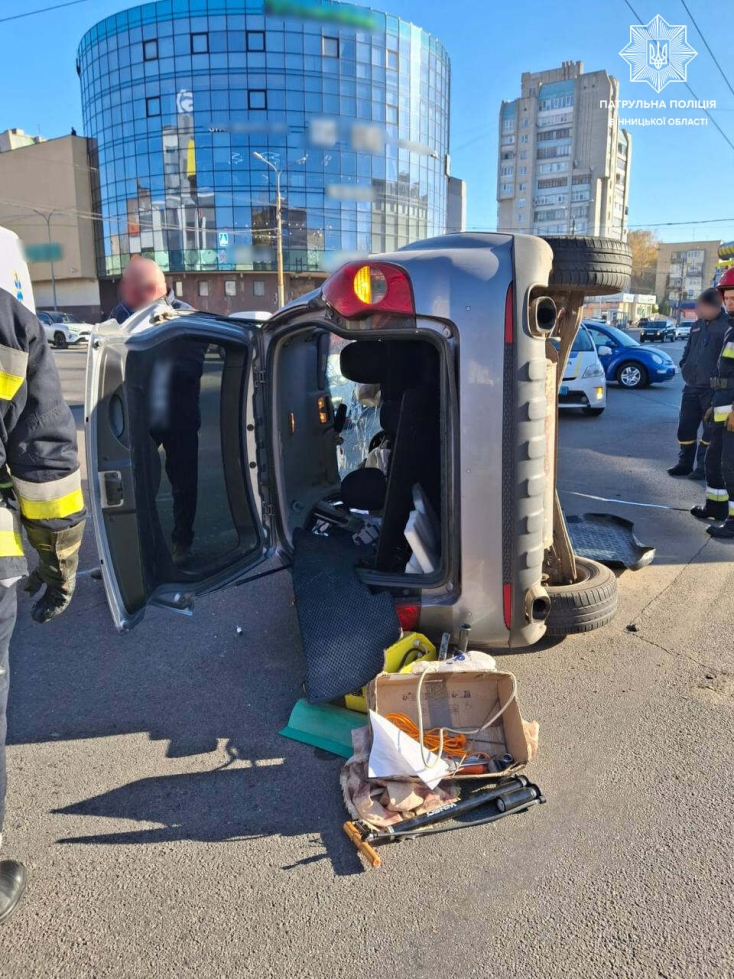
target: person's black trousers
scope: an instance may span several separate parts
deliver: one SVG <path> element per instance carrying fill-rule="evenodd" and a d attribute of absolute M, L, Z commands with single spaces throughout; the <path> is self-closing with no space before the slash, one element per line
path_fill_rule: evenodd
<path fill-rule="evenodd" d="M 166 454 L 165 467 L 172 491 L 174 525 L 171 537 L 172 543 L 185 547 L 191 547 L 194 537 L 194 523 L 197 509 L 199 437 L 197 429 L 190 425 L 166 433 L 161 440 Z"/>
<path fill-rule="evenodd" d="M 17 583 L 13 583 L 9 588 L 0 583 L 0 834 L 2 833 L 5 810 L 5 799 L 7 782 L 6 765 L 7 709 L 10 675 L 9 670 L 9 644 L 16 621 L 17 609 Z"/>
<path fill-rule="evenodd" d="M 707 498 L 713 502 L 722 502 L 729 501 L 729 516 L 734 518 L 734 433 L 728 431 L 724 424 L 713 425 L 711 442 L 706 455 L 706 488 Z"/>
<path fill-rule="evenodd" d="M 702 462 L 703 456 L 711 440 L 712 430 L 712 425 L 703 421 L 704 416 L 711 403 L 712 391 L 709 387 L 702 387 L 685 385 L 683 391 L 680 412 L 677 438 L 680 446 L 680 460 L 695 465 L 699 426 L 703 425 L 699 462 Z"/>

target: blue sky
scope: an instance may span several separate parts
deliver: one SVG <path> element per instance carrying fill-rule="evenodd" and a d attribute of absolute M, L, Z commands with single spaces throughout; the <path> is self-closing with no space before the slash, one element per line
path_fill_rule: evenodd
<path fill-rule="evenodd" d="M 629 26 L 636 20 L 623 0 L 393 0 L 375 6 L 410 20 L 435 34 L 447 48 L 452 61 L 452 172 L 468 181 L 468 226 L 473 228 L 494 229 L 496 212 L 497 115 L 500 101 L 518 96 L 521 71 L 554 68 L 563 60 L 582 60 L 586 70 L 604 69 L 621 79 L 621 98 L 656 98 L 649 85 L 629 82 L 629 68 L 617 53 L 629 41 Z M 734 239 L 734 202 L 722 188 L 734 162 L 734 151 L 710 123 L 707 128 L 634 127 L 629 226 L 654 227 L 663 240 Z M 71 7 L 3 23 L 2 18 L 52 4 L 53 0 L 4 0 L 0 6 L 0 30 L 3 41 L 3 57 L 0 61 L 0 128 L 17 127 L 49 137 L 67 134 L 73 125 L 82 135 L 80 98 L 74 52 L 83 33 L 100 18 L 132 5 L 128 0 L 88 0 Z M 630 0 L 644 24 L 658 13 L 672 24 L 688 24 L 688 41 L 699 53 L 688 68 L 688 80 L 699 99 L 716 99 L 715 119 L 734 143 L 734 99 L 679 0 Z M 724 40 L 734 34 L 734 5 L 714 4 L 707 0 L 687 0 L 688 6 L 734 87 L 734 68 Z M 683 84 L 670 84 L 659 98 L 691 98 Z M 630 110 L 625 115 L 656 117 L 661 112 Z M 665 222 L 691 222 L 688 226 L 664 227 Z M 725 223 L 703 223 L 718 218 L 732 218 Z M 700 117 L 700 110 L 685 114 Z"/>

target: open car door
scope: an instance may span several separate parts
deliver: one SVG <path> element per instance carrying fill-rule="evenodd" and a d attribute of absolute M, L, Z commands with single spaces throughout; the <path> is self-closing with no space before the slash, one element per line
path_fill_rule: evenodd
<path fill-rule="evenodd" d="M 261 494 L 258 477 L 265 464 L 265 403 L 260 366 L 265 341 L 261 327 L 197 312 L 177 311 L 158 304 L 137 313 L 121 326 L 112 321 L 99 325 L 90 339 L 86 391 L 86 443 L 90 505 L 105 587 L 116 628 L 125 632 L 141 619 L 148 603 L 188 612 L 197 594 L 218 589 L 273 554 L 275 542 L 264 518 L 270 507 Z"/>

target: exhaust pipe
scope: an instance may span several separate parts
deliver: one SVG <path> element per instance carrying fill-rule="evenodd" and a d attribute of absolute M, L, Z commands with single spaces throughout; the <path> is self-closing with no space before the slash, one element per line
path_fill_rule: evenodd
<path fill-rule="evenodd" d="M 539 296 L 532 300 L 528 312 L 528 322 L 530 333 L 538 337 L 548 337 L 556 326 L 557 310 L 554 300 L 547 296 Z"/>
<path fill-rule="evenodd" d="M 541 584 L 536 584 L 526 592 L 525 601 L 525 612 L 527 621 L 531 623 L 541 623 L 546 621 L 551 609 L 551 600 L 545 588 Z"/>

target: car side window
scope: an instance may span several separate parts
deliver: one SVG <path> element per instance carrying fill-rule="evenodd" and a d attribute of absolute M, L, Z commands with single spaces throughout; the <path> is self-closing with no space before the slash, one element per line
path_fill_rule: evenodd
<path fill-rule="evenodd" d="M 592 337 L 594 344 L 597 349 L 602 346 L 608 346 L 612 348 L 617 346 L 616 341 L 607 336 L 603 333 L 587 326 L 587 328 Z"/>

